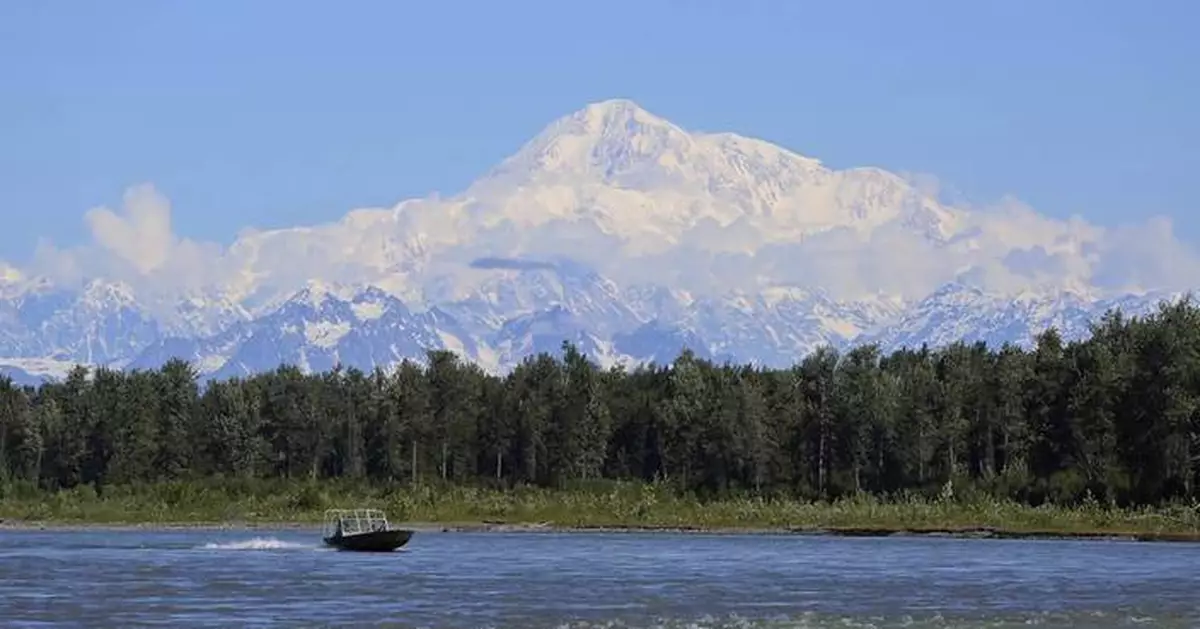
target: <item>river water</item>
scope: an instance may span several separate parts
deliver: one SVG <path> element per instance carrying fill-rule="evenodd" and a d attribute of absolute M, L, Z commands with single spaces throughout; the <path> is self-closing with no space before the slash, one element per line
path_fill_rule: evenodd
<path fill-rule="evenodd" d="M 35 531 L 0 530 L 0 626 L 7 627 L 399 627 L 526 628 L 911 627 L 1200 627 L 1200 545 L 1080 541 L 1028 541 L 921 538 L 843 538 L 798 536 L 599 533 L 418 533 L 404 550 L 385 555 L 338 552 L 320 548 L 318 531 L 127 530 Z"/>

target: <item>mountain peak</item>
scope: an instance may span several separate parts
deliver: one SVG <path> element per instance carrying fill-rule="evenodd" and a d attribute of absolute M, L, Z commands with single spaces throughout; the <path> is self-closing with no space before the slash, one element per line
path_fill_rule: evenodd
<path fill-rule="evenodd" d="M 692 146 L 693 140 L 687 132 L 665 119 L 651 113 L 629 99 L 612 99 L 592 103 L 554 121 L 515 154 L 500 164 L 486 179 L 508 176 L 524 179 L 563 175 L 607 179 L 645 163 L 656 163 L 662 154 Z"/>
<path fill-rule="evenodd" d="M 85 284 L 81 292 L 82 298 L 90 303 L 116 305 L 134 305 L 138 303 L 133 290 L 127 283 L 120 281 L 113 281 L 97 278 L 89 281 Z"/>
<path fill-rule="evenodd" d="M 319 309 L 327 300 L 335 300 L 344 301 L 347 297 L 346 293 L 351 292 L 349 288 L 340 284 L 312 278 L 306 281 L 301 289 L 294 294 L 289 301 L 306 304 L 315 309 Z"/>
<path fill-rule="evenodd" d="M 649 112 L 631 100 L 617 98 L 592 103 L 568 116 L 567 119 L 580 124 L 593 135 L 603 136 L 630 130 L 634 126 L 678 128 L 670 122 Z"/>
<path fill-rule="evenodd" d="M 624 99 L 611 99 L 592 103 L 552 123 L 540 137 L 549 136 L 554 137 L 569 136 L 597 145 L 606 144 L 633 145 L 650 138 L 677 142 L 690 139 L 689 134 L 673 123 L 646 110 L 632 100 Z"/>

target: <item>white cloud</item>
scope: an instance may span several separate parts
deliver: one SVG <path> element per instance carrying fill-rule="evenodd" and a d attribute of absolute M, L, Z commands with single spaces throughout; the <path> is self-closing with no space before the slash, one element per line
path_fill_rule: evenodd
<path fill-rule="evenodd" d="M 151 185 L 144 184 L 129 188 L 124 195 L 123 212 L 119 214 L 106 207 L 95 208 L 85 213 L 85 219 L 97 244 L 131 265 L 140 273 L 147 274 L 161 267 L 167 260 L 177 242 L 171 228 L 171 209 L 168 200 Z"/>
<path fill-rule="evenodd" d="M 867 234 L 841 229 L 825 232 L 796 245 L 769 247 L 758 255 L 770 262 L 773 273 L 783 281 L 809 288 L 823 288 L 836 297 L 851 299 L 880 292 L 912 298 L 926 294 L 953 277 L 960 256 L 952 250 L 894 224 L 878 228 Z"/>
<path fill-rule="evenodd" d="M 1090 249 L 1096 259 L 1093 278 L 1098 284 L 1114 290 L 1192 290 L 1200 287 L 1200 258 L 1195 250 L 1182 243 L 1174 234 L 1170 218 L 1156 217 L 1142 224 L 1123 226 L 1107 230 L 1105 237 Z"/>
<path fill-rule="evenodd" d="M 1090 224 L 1078 217 L 1063 221 L 1040 214 L 1031 207 L 1015 199 L 1007 198 L 998 203 L 974 210 L 971 215 L 973 226 L 978 227 L 981 245 L 990 250 L 1001 251 L 1042 247 L 1051 252 L 1067 251 L 1078 252 L 1079 244 L 1103 238 L 1104 229 Z"/>
<path fill-rule="evenodd" d="M 98 265 L 86 265 L 87 258 L 95 258 L 94 251 L 90 246 L 73 250 L 62 250 L 46 239 L 40 239 L 35 249 L 30 275 L 47 277 L 53 281 L 67 285 L 72 285 L 82 281 L 89 275 L 94 276 L 101 275 Z M 90 273 L 85 273 L 84 268 L 89 269 Z"/>
<path fill-rule="evenodd" d="M 954 238 L 942 244 L 895 221 L 866 232 L 848 228 L 833 229 L 787 244 L 748 243 L 746 231 L 731 231 L 729 243 L 719 243 L 713 230 L 664 254 L 629 261 L 616 255 L 608 258 L 609 273 L 623 281 L 662 282 L 699 294 L 752 289 L 770 283 L 784 283 L 826 290 L 836 297 L 851 299 L 882 293 L 918 300 L 948 281 L 959 281 L 1005 295 L 1031 290 L 1094 290 L 1105 291 L 1176 290 L 1195 288 L 1200 274 L 1200 257 L 1175 237 L 1168 222 L 1156 219 L 1135 227 L 1102 228 L 1075 216 L 1067 220 L 1051 219 L 1016 201 L 1007 200 L 992 207 L 971 211 Z M 729 249 L 756 252 L 745 255 L 722 254 Z"/>
<path fill-rule="evenodd" d="M 486 198 L 418 199 L 387 209 L 356 209 L 341 220 L 316 226 L 266 231 L 245 229 L 230 248 L 183 238 L 173 232 L 170 201 L 150 184 L 129 188 L 118 211 L 99 206 L 84 215 L 93 240 L 84 247 L 60 249 L 45 241 L 38 246 L 32 271 L 66 283 L 104 276 L 161 294 L 218 286 L 236 298 L 267 303 L 313 279 L 341 284 L 378 283 L 411 298 L 420 298 L 425 280 L 451 278 L 465 286 L 479 277 L 469 269 L 469 261 L 482 257 L 573 257 L 623 284 L 661 283 L 701 295 L 784 284 L 823 289 L 847 299 L 883 292 L 915 301 L 950 280 L 968 281 L 989 290 L 1011 293 L 1034 287 L 1057 288 L 1091 285 L 1112 290 L 1193 288 L 1200 275 L 1200 257 L 1176 238 L 1169 220 L 1156 219 L 1140 225 L 1104 229 L 1077 217 L 1057 221 L 1012 198 L 984 208 L 970 208 L 946 224 L 956 231 L 945 243 L 929 236 L 935 232 L 905 221 L 903 212 L 871 229 L 849 224 L 782 242 L 770 211 L 725 225 L 698 209 L 699 222 L 683 224 L 679 207 L 694 209 L 711 200 L 671 190 L 622 190 L 612 204 L 600 205 L 559 186 L 549 191 L 492 189 Z M 939 194 L 939 182 L 927 178 L 919 183 L 929 195 Z M 820 198 L 795 210 L 821 216 Z M 612 230 L 612 221 L 642 229 Z M 743 211 L 742 205 L 721 206 L 724 213 Z M 780 214 L 781 225 L 796 218 Z"/>
<path fill-rule="evenodd" d="M 126 190 L 120 212 L 104 206 L 93 208 L 85 213 L 84 218 L 91 234 L 91 242 L 81 247 L 62 249 L 47 241 L 41 241 L 35 251 L 32 272 L 62 283 L 73 284 L 96 277 L 124 281 L 138 287 L 158 289 L 185 289 L 199 287 L 219 280 L 222 274 L 222 248 L 218 245 L 179 238 L 172 232 L 171 207 L 167 198 L 149 184 L 140 184 Z"/>

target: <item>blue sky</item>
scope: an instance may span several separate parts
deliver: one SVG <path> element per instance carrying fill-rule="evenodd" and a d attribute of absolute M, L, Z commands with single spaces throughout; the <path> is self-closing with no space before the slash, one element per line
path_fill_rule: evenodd
<path fill-rule="evenodd" d="M 124 188 L 149 181 L 173 201 L 176 234 L 227 243 L 245 226 L 270 227 L 335 220 L 354 206 L 390 205 L 406 197 L 455 192 L 558 117 L 599 99 L 626 97 L 687 128 L 733 131 L 769 140 L 837 167 L 874 165 L 900 172 L 930 173 L 981 202 L 1011 194 L 1056 217 L 1077 214 L 1104 225 L 1135 222 L 1156 214 L 1172 216 L 1181 238 L 1200 241 L 1200 217 L 1192 184 L 1200 135 L 1200 39 L 1193 36 L 1200 5 L 1187 1 L 1107 2 L 1098 0 L 916 1 L 611 0 L 602 4 L 553 1 L 324 2 L 138 1 L 87 3 L 26 0 L 0 3 L 0 246 L 0 257 L 16 263 L 30 258 L 39 237 L 67 247 L 88 239 L 82 213 L 96 205 L 118 206 Z"/>

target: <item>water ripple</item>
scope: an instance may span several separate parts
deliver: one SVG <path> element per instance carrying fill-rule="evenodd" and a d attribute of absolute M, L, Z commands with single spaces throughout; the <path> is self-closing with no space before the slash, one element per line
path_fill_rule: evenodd
<path fill-rule="evenodd" d="M 875 627 L 922 629 L 1027 627 L 1193 627 L 1200 624 L 1195 592 L 1200 591 L 1200 545 L 1109 542 L 923 539 L 846 539 L 778 536 L 620 535 L 420 533 L 404 552 L 383 555 L 342 553 L 323 548 L 316 531 L 277 531 L 249 534 L 232 531 L 6 531 L 0 532 L 0 617 L 11 627 L 106 626 L 281 627 L 285 626 L 617 629 L 641 627 L 672 629 Z"/>

